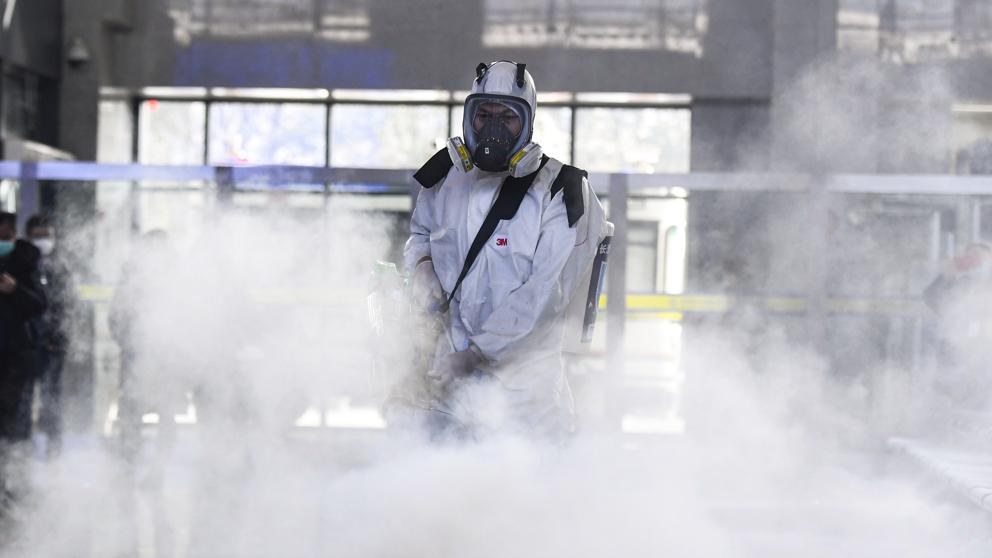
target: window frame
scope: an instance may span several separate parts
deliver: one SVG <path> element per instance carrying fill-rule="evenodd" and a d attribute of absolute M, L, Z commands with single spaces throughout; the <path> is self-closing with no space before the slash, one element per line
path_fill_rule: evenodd
<path fill-rule="evenodd" d="M 135 131 L 131 138 L 136 161 L 141 139 L 140 107 L 145 101 L 155 100 L 163 102 L 200 102 L 205 104 L 203 160 L 203 165 L 208 165 L 211 136 L 210 123 L 212 107 L 215 103 L 302 104 L 323 106 L 326 114 L 324 168 L 330 168 L 333 155 L 332 135 L 333 131 L 333 106 L 339 105 L 424 106 L 438 106 L 445 107 L 448 121 L 447 130 L 453 129 L 452 109 L 463 104 L 463 91 L 441 91 L 434 99 L 412 96 L 408 100 L 399 95 L 388 95 L 399 91 L 383 89 L 383 97 L 377 98 L 373 95 L 363 98 L 352 96 L 341 98 L 330 92 L 310 98 L 290 95 L 283 96 L 271 95 L 275 90 L 271 89 L 265 90 L 269 95 L 252 95 L 252 90 L 226 89 L 220 94 L 210 89 L 191 90 L 187 88 L 177 88 L 171 93 L 160 88 L 153 93 L 140 90 L 125 94 L 131 101 Z M 551 100 L 540 100 L 540 107 L 561 107 L 570 109 L 569 130 L 569 160 L 575 165 L 577 150 L 577 114 L 584 109 L 672 109 L 689 111 L 690 134 L 693 114 L 693 105 L 691 95 L 651 95 L 631 94 L 629 99 L 621 99 L 622 95 L 615 100 L 604 98 L 584 100 L 585 94 L 552 92 L 548 94 Z M 691 135 L 686 138 L 691 161 Z M 329 187 L 325 184 L 324 192 L 330 192 Z"/>

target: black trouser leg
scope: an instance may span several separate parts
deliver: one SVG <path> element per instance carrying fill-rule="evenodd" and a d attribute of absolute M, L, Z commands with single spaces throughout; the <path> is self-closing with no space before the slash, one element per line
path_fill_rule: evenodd
<path fill-rule="evenodd" d="M 43 350 L 39 352 L 38 368 L 40 372 L 38 381 L 41 406 L 38 422 L 38 429 L 47 436 L 49 455 L 57 454 L 61 448 L 63 427 L 62 422 L 62 374 L 64 357 L 62 353 Z"/>
<path fill-rule="evenodd" d="M 23 417 L 23 404 L 25 387 L 30 384 L 30 377 L 22 360 L 8 355 L 0 355 L 0 508 L 6 508 L 22 495 L 22 491 L 26 490 L 26 474 L 24 468 L 28 451 L 23 442 L 29 438 L 30 424 L 25 432 Z M 0 509 L 0 517 L 5 513 Z"/>
<path fill-rule="evenodd" d="M 10 356 L 0 357 L 0 440 L 11 442 L 18 442 L 27 439 L 30 434 L 30 423 L 29 421 L 25 429 L 24 418 L 24 394 L 31 378 L 25 365 L 26 361 Z M 30 421 L 30 411 L 26 414 Z"/>

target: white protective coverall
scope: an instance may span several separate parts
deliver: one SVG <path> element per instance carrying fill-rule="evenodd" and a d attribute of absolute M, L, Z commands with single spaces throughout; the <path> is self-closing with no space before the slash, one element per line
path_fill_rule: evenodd
<path fill-rule="evenodd" d="M 562 190 L 552 195 L 551 187 L 563 164 L 549 158 L 537 175 L 512 220 L 501 220 L 452 300 L 447 316 L 447 335 L 442 334 L 436 347 L 435 366 L 448 354 L 473 347 L 484 359 L 478 368 L 481 377 L 495 379 L 481 395 L 465 389 L 454 394 L 455 401 L 434 401 L 437 408 L 444 409 L 463 423 L 553 435 L 567 433 L 572 427 L 573 403 L 561 360 L 565 309 L 576 290 L 589 270 L 587 263 L 608 229 L 601 205 L 582 177 L 585 213 L 570 227 Z M 485 172 L 476 167 L 466 171 L 457 161 L 442 181 L 432 188 L 421 188 L 411 220 L 411 234 L 404 250 L 405 265 L 411 274 L 418 262 L 429 255 L 444 292 L 452 293 L 471 245 L 509 172 Z M 513 176 L 525 176 L 540 167 L 540 157 L 530 157 L 513 170 Z"/>

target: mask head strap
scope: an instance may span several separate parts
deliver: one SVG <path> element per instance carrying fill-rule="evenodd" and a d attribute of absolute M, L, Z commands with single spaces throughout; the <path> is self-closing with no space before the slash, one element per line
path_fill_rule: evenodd
<path fill-rule="evenodd" d="M 477 76 L 475 82 L 480 82 L 482 78 L 485 74 L 488 68 L 487 64 L 483 63 L 479 63 L 476 69 L 476 74 Z"/>
<path fill-rule="evenodd" d="M 519 88 L 523 88 L 525 83 L 525 74 L 526 64 L 522 63 L 518 63 L 516 66 L 516 83 Z"/>

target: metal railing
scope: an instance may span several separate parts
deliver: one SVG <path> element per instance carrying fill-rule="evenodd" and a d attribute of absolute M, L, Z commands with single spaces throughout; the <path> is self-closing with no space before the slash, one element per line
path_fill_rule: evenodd
<path fill-rule="evenodd" d="M 609 327 L 621 335 L 627 312 L 679 318 L 683 312 L 724 312 L 731 306 L 730 298 L 721 293 L 695 293 L 683 296 L 656 294 L 635 295 L 625 292 L 627 209 L 627 198 L 655 195 L 662 187 L 669 193 L 678 187 L 690 200 L 695 192 L 778 192 L 805 196 L 809 213 L 810 233 L 807 239 L 811 266 L 822 267 L 822 255 L 830 251 L 826 195 L 843 194 L 941 196 L 965 196 L 980 204 L 976 196 L 992 196 L 992 177 L 939 175 L 840 175 L 728 173 L 650 174 L 593 173 L 588 177 L 597 192 L 610 201 L 610 218 L 618 227 L 609 271 L 607 299 L 623 302 L 607 305 Z M 342 193 L 410 195 L 416 192 L 410 170 L 277 166 L 234 167 L 192 166 L 161 166 L 67 162 L 30 162 L 0 161 L 0 179 L 19 181 L 19 214 L 28 215 L 38 208 L 40 182 L 109 181 L 142 183 L 199 181 L 213 185 L 214 194 L 222 200 L 240 191 L 279 190 L 291 185 L 326 197 Z M 749 303 L 771 312 L 802 314 L 811 320 L 821 322 L 828 314 L 873 313 L 902 315 L 919 311 L 919 302 L 910 298 L 829 298 L 826 285 L 813 282 L 805 296 L 760 297 L 755 304 L 734 296 L 733 304 Z M 106 297 L 107 289 L 92 285 L 86 292 L 95 300 Z"/>
<path fill-rule="evenodd" d="M 624 346 L 627 332 L 634 338 L 656 325 L 642 322 L 679 322 L 687 327 L 724 321 L 724 317 L 756 312 L 808 331 L 813 342 L 826 346 L 825 339 L 852 318 L 857 321 L 888 324 L 886 336 L 869 342 L 887 346 L 885 355 L 915 370 L 924 365 L 926 311 L 917 290 L 869 289 L 864 292 L 837 290 L 827 283 L 829 254 L 839 249 L 831 243 L 831 199 L 849 196 L 891 200 L 900 208 L 911 200 L 935 215 L 956 209 L 960 215 L 980 220 L 985 195 L 992 199 L 992 176 L 733 173 L 636 174 L 592 172 L 588 180 L 608 206 L 609 216 L 616 226 L 607 281 L 607 291 L 600 302 L 605 318 L 605 353 L 596 351 L 594 358 L 604 357 L 610 382 L 643 369 L 643 355 L 635 355 Z M 802 266 L 809 279 L 795 292 L 708 291 L 690 277 L 684 294 L 652 292 L 636 293 L 627 291 L 628 235 L 642 200 L 663 197 L 688 199 L 690 236 L 701 232 L 694 228 L 692 206 L 700 207 L 721 193 L 744 195 L 769 193 L 802 203 L 804 219 L 798 236 L 780 238 L 781 244 L 801 243 L 804 247 Z M 289 190 L 312 196 L 410 196 L 410 205 L 392 203 L 392 207 L 412 207 L 418 189 L 409 170 L 279 166 L 160 166 L 71 162 L 34 162 L 0 161 L 0 179 L 17 183 L 18 213 L 23 218 L 40 208 L 42 184 L 69 189 L 81 184 L 129 184 L 132 195 L 144 192 L 187 192 L 191 190 L 154 184 L 200 183 L 195 189 L 224 207 L 241 193 Z M 320 306 L 338 305 L 343 297 L 353 301 L 366 293 L 326 293 L 311 289 L 247 292 L 258 304 Z M 113 286 L 91 283 L 79 287 L 80 299 L 93 303 L 95 312 L 113 296 Z M 942 225 L 932 229 L 935 234 L 944 234 Z M 981 230 L 975 222 L 964 231 Z M 733 244 L 736 239 L 727 237 L 722 242 Z M 936 272 L 936 261 L 927 261 Z M 902 242 L 898 236 L 887 241 Z"/>

